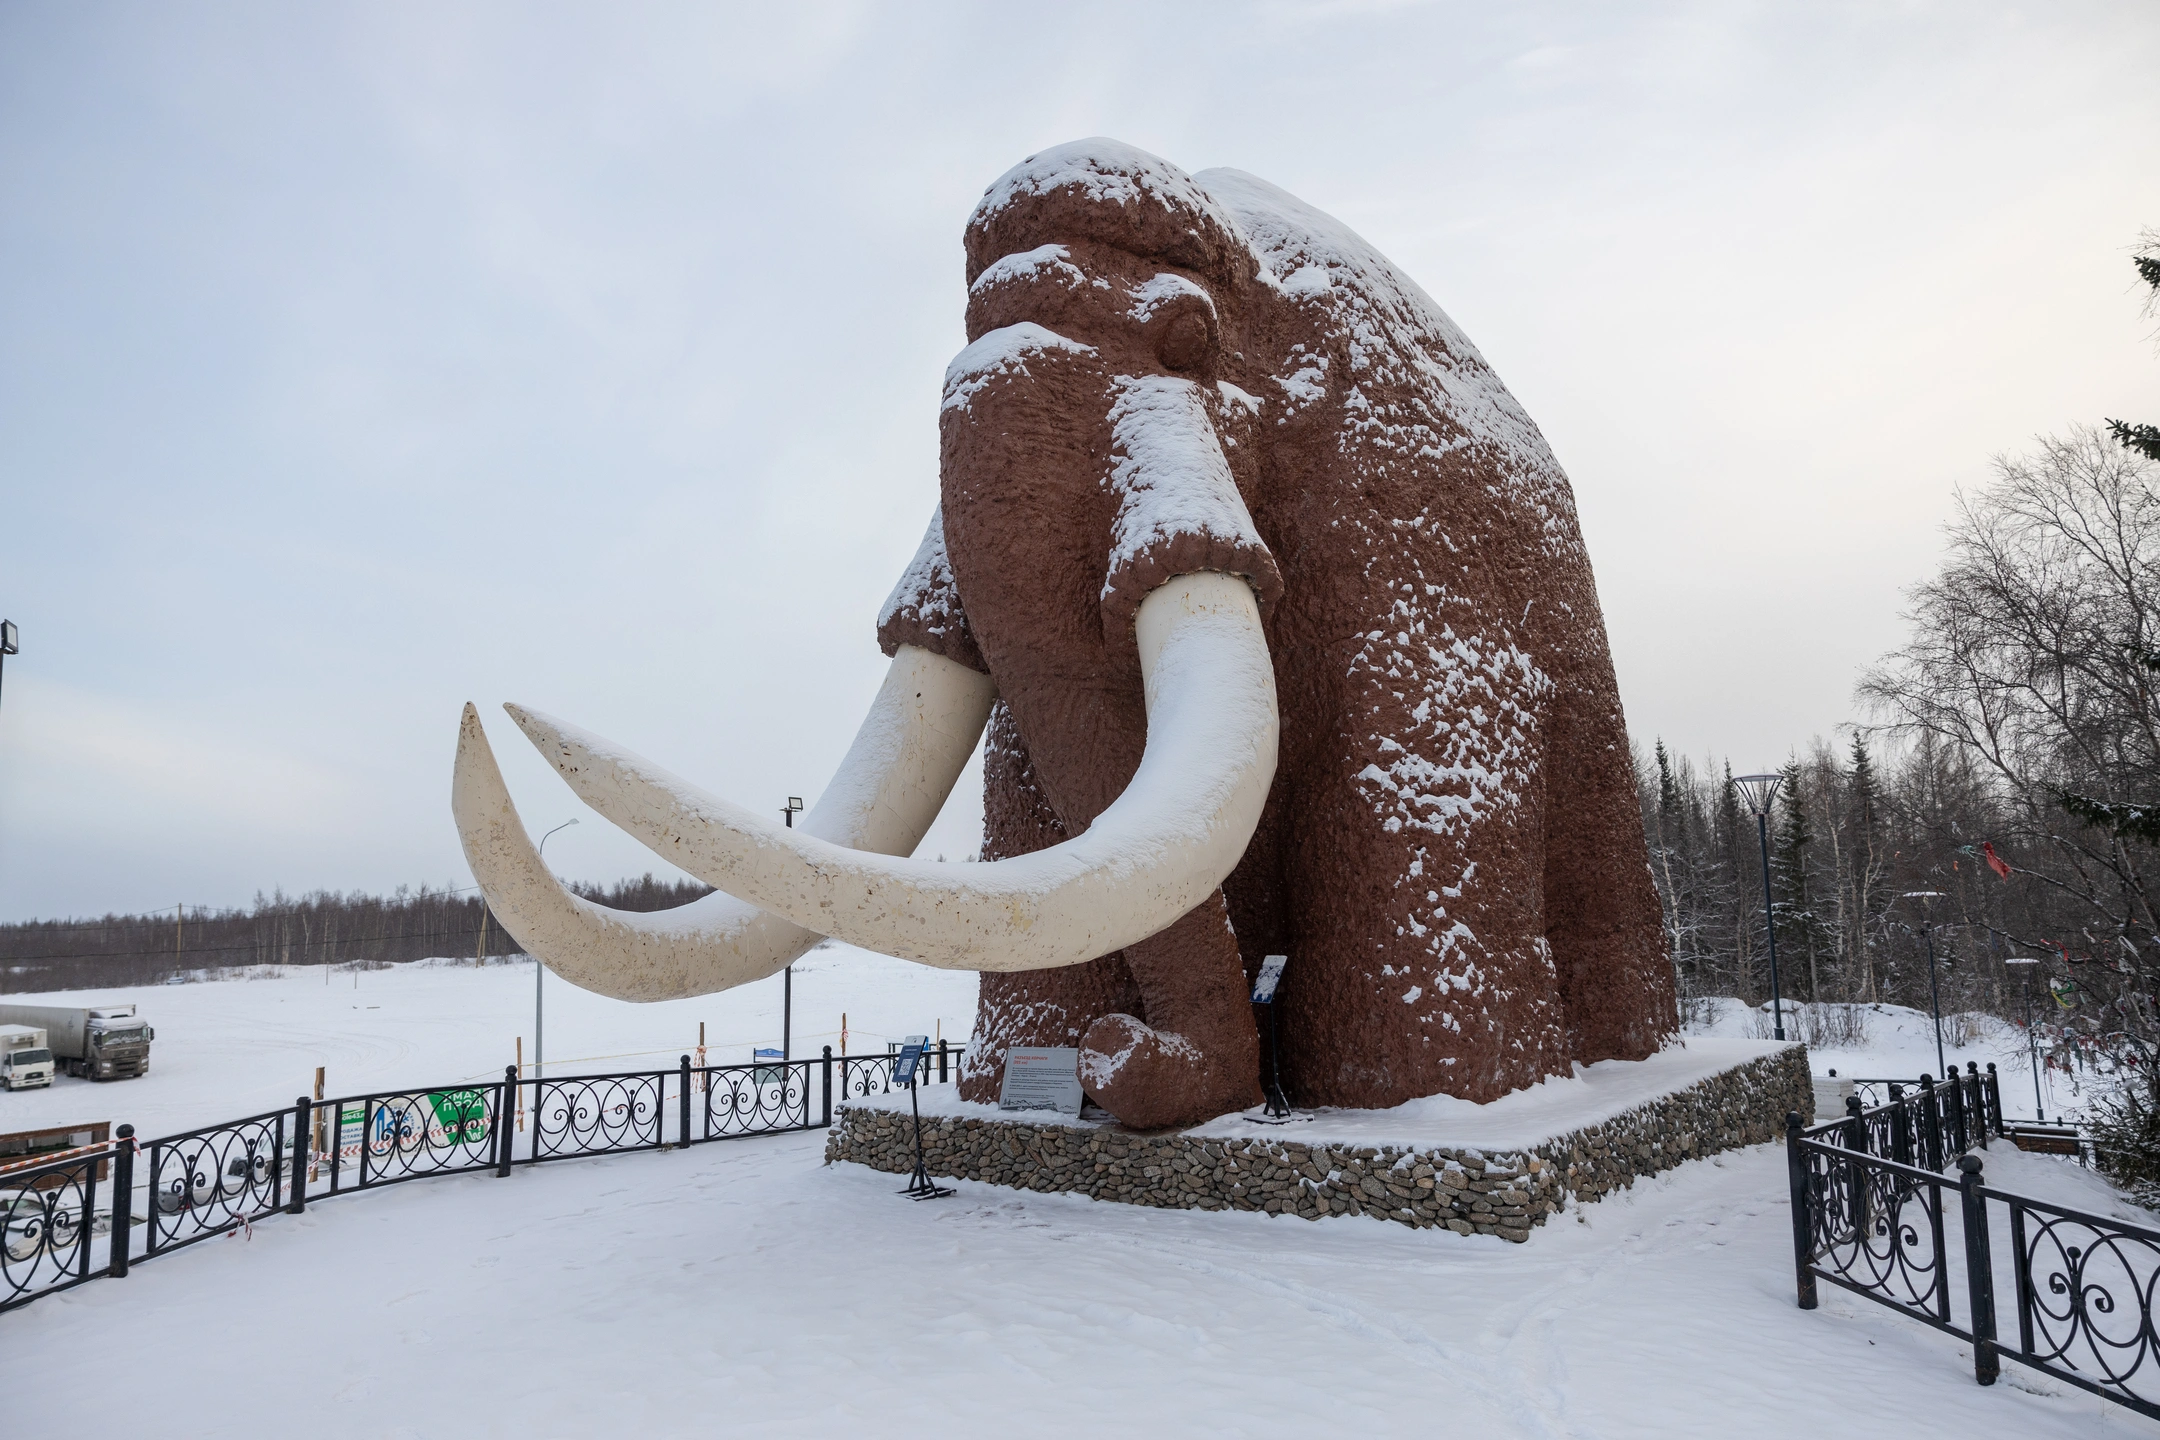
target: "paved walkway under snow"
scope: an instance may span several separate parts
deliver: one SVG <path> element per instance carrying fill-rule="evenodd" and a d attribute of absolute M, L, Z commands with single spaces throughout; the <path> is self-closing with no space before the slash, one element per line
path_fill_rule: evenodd
<path fill-rule="evenodd" d="M 894 1194 L 895 1176 L 821 1163 L 815 1133 L 427 1181 L 333 1201 L 45 1301 L 0 1320 L 12 1432 L 25 1434 L 211 1436 L 267 1427 L 305 1436 L 861 1435 L 926 1421 L 948 1436 L 1120 1434 L 1820 1437 L 2080 1437 L 2160 1434 L 2160 1427 L 2011 1366 L 1994 1390 L 1975 1387 L 1960 1345 L 1832 1289 L 1812 1315 L 1794 1308 L 1782 1151 L 1770 1146 L 1696 1163 L 1558 1220 L 1522 1246 L 1368 1222 L 1158 1211 L 962 1184 L 956 1197 L 917 1205 Z M 2002 1180 L 2094 1201 L 2080 1171 L 1995 1150 Z"/>

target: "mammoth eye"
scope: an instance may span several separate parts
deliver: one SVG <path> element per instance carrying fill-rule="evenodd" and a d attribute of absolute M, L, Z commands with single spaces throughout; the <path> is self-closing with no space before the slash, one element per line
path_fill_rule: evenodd
<path fill-rule="evenodd" d="M 1199 367 L 1207 355 L 1209 335 L 1205 318 L 1195 310 L 1186 309 L 1163 327 L 1156 344 L 1156 356 L 1165 367 L 1175 371 L 1188 371 Z"/>

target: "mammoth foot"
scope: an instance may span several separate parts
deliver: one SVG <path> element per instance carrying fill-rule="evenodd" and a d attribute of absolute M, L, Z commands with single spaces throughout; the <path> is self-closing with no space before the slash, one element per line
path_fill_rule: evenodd
<path fill-rule="evenodd" d="M 1225 1057 L 1183 1035 L 1153 1029 L 1130 1015 L 1114 1014 L 1099 1018 L 1089 1028 L 1081 1043 L 1079 1073 L 1083 1088 L 1101 1106 L 1130 1128 L 1148 1130 L 1193 1124 L 1262 1103 L 1262 1091 L 1250 1065 L 1227 1065 Z"/>

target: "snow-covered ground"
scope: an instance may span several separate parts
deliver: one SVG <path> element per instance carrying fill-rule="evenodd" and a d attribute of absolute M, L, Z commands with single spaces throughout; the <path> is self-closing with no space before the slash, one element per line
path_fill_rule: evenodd
<path fill-rule="evenodd" d="M 956 1197 L 920 1204 L 898 1197 L 896 1176 L 819 1162 L 822 1137 L 813 1133 L 431 1181 L 332 1202 L 0 1317 L 0 1368 L 35 1385 L 9 1385 L 12 1430 L 97 1436 L 136 1433 L 152 1411 L 164 1436 L 225 1435 L 274 1415 L 310 1437 L 837 1435 L 929 1423 L 950 1436 L 1117 1434 L 1838 1437 L 2084 1437 L 2160 1434 L 2160 1427 L 2012 1366 L 1992 1391 L 1975 1387 L 1962 1346 L 1828 1286 L 1819 1311 L 1795 1308 L 1782 1151 L 1768 1146 L 1686 1166 L 1537 1232 L 1526 1246 L 1349 1218 L 1321 1221 L 1144 1209 L 960 1183 Z M 2001 1156 L 1999 1178 L 2058 1193 L 2090 1177 L 2041 1157 Z"/>
<path fill-rule="evenodd" d="M 523 1036 L 526 1060 L 532 1059 L 534 967 L 521 961 L 477 967 L 461 962 L 423 962 L 375 970 L 266 967 L 258 979 L 5 997 L 14 1004 L 89 1005 L 134 1001 L 156 1030 L 150 1074 L 135 1080 L 103 1083 L 57 1077 L 51 1089 L 0 1093 L 0 1131 L 104 1120 L 133 1123 L 145 1138 L 285 1106 L 311 1090 L 315 1067 L 325 1067 L 328 1095 L 500 1076 Z M 669 1067 L 695 1049 L 702 1021 L 710 1064 L 748 1062 L 754 1047 L 782 1044 L 783 979 L 779 976 L 718 995 L 639 1005 L 600 997 L 549 976 L 543 1000 L 548 1075 Z M 935 970 L 827 942 L 794 965 L 792 1050 L 799 1058 L 839 1044 L 842 1015 L 847 1017 L 849 1053 L 883 1053 L 887 1042 L 915 1032 L 963 1040 L 972 1022 L 976 984 L 973 974 Z"/>
<path fill-rule="evenodd" d="M 952 1436 L 1111 1433 L 1559 1436 L 2160 1437 L 2160 1426 L 2012 1366 L 1984 1391 L 1956 1342 L 1827 1286 L 1818 1312 L 1795 1308 L 1783 1151 L 1765 1146 L 1690 1165 L 1558 1218 L 1522 1245 L 1372 1222 L 1152 1210 L 959 1183 L 955 1197 L 917 1205 L 897 1195 L 898 1177 L 820 1162 L 823 1135 L 810 1133 L 431 1180 L 327 1201 L 0 1317 L 0 1385 L 12 1433 L 211 1435 L 274 1423 L 310 1436 L 835 1435 L 925 1422 Z M 158 1065 L 145 1080 L 0 1097 L 0 1114 L 132 1119 L 166 1130 L 289 1100 L 324 1062 L 338 1090 L 487 1073 L 529 1023 L 530 969 L 415 967 L 322 979 L 321 975 L 157 989 L 138 995 L 159 1028 Z M 851 952 L 821 951 L 796 971 L 797 1043 L 815 1048 L 847 1009 L 853 1049 L 882 1051 L 887 1032 L 966 1029 L 972 981 Z M 701 1017 L 715 1050 L 777 1039 L 776 981 L 734 995 L 653 1007 L 616 1005 L 549 983 L 549 1026 L 566 1058 L 652 1051 L 663 1064 L 693 1041 Z M 1991 1180 L 2090 1209 L 2123 1209 L 2096 1178 L 2068 1163 L 1993 1149 Z M 1866 1052 L 1871 1074 L 1919 1069 L 1894 1048 Z"/>

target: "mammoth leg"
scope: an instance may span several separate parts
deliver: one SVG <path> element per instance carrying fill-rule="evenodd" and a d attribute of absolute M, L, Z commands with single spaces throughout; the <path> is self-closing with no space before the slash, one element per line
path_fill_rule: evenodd
<path fill-rule="evenodd" d="M 1561 803 L 1547 813 L 1565 815 L 1547 828 L 1544 879 L 1546 926 L 1572 1059 L 1586 1063 L 1607 1059 L 1642 1059 L 1656 1052 L 1677 1028 L 1675 986 L 1655 890 L 1647 879 L 1649 860 L 1631 769 L 1624 761 L 1628 744 L 1609 658 L 1597 653 L 1579 665 L 1577 683 L 1563 686 L 1550 721 L 1546 784 Z"/>
<path fill-rule="evenodd" d="M 1088 1027 L 1081 1055 L 1082 1084 L 1104 1107 L 1133 1129 L 1154 1129 L 1189 1123 L 1261 1104 L 1258 1040 L 1246 989 L 1246 976 L 1221 890 L 1166 929 L 1127 948 L 1125 956 L 1140 993 L 1146 1023 L 1130 1014 L 1107 1014 Z"/>
<path fill-rule="evenodd" d="M 1077 1047 L 1097 1016 L 1139 1008 L 1140 1000 L 1122 951 L 1080 965 L 1035 971 L 981 973 L 976 1031 L 961 1069 L 959 1088 L 962 1099 L 987 1103 L 998 1100 L 1007 1052 L 1013 1047 Z M 1004 701 L 993 704 L 984 742 L 984 861 L 996 861 L 1047 849 L 1066 840 L 1069 834 L 1044 795 L 1024 743 Z"/>

